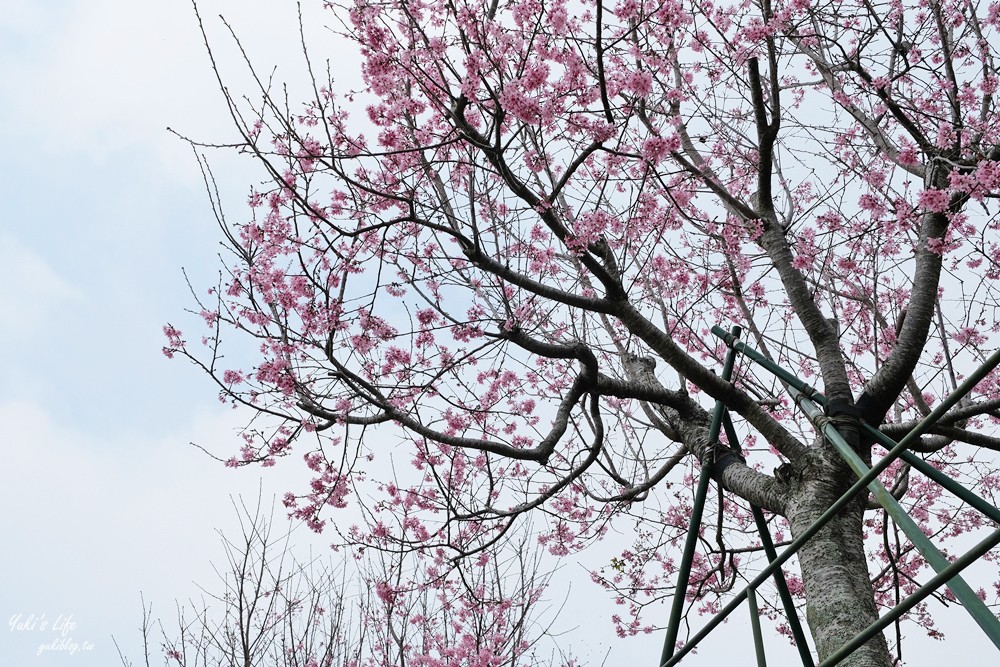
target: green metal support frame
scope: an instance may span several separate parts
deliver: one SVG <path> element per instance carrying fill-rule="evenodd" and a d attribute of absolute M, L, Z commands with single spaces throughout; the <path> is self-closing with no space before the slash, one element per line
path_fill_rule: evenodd
<path fill-rule="evenodd" d="M 905 450 L 930 429 L 940 418 L 966 395 L 988 374 L 1000 364 L 999 349 L 896 444 L 868 424 L 863 424 L 864 431 L 888 447 L 888 453 L 865 472 L 858 471 L 859 479 L 818 518 L 780 553 L 771 558 L 768 566 L 761 572 L 681 648 L 674 653 L 673 646 L 676 642 L 676 626 L 670 645 L 665 644 L 660 666 L 665 667 L 675 665 L 722 622 L 769 577 L 779 572 L 782 565 L 788 560 L 831 519 L 868 486 L 895 460 L 911 458 L 921 463 L 913 466 L 923 473 L 925 468 L 936 473 L 926 475 L 995 521 L 999 510 Z M 923 586 L 825 660 L 820 667 L 835 665 L 941 586 L 949 582 L 963 569 L 1000 543 L 999 529 L 971 550 L 936 574 Z M 771 372 L 788 385 L 818 403 L 825 404 L 825 398 L 813 388 L 737 339 L 740 332 L 736 326 L 731 333 L 714 326 L 712 332 L 724 340 L 730 349 L 727 359 L 727 366 L 735 351 L 741 352 Z M 717 403 L 713 420 L 727 421 L 728 413 Z M 679 586 L 675 591 L 674 605 L 678 605 L 677 597 L 684 594 Z M 732 367 L 723 377 L 729 381 Z M 688 542 L 695 540 L 689 532 Z M 731 420 L 726 433 L 732 429 Z"/>
<path fill-rule="evenodd" d="M 832 667 L 840 662 L 914 606 L 928 597 L 948 581 L 1000 543 L 1000 529 L 998 529 L 945 569 L 936 575 L 912 594 L 822 662 L 818 667 Z"/>
<path fill-rule="evenodd" d="M 697 541 L 711 474 L 712 462 L 707 462 L 702 465 L 681 562 L 678 573 L 666 635 L 660 661 L 661 664 L 670 659 L 675 649 L 684 602 L 690 578 L 690 573 Z M 722 401 L 717 401 L 710 425 L 709 436 L 709 444 L 716 444 L 722 427 L 722 419 L 725 406 Z M 731 379 L 737 353 L 735 349 L 730 349 L 724 363 L 722 378 L 727 381 Z M 732 335 L 738 338 L 742 329 L 737 326 L 732 329 Z"/>
<path fill-rule="evenodd" d="M 963 557 L 951 564 L 933 545 L 876 478 L 897 456 L 1000 524 L 1000 510 L 942 473 L 905 449 L 931 427 L 1000 363 L 1000 351 L 995 352 L 951 394 L 897 443 L 869 424 L 861 424 L 865 433 L 888 448 L 888 454 L 870 470 L 843 439 L 830 422 L 826 421 L 816 404 L 826 405 L 826 399 L 813 388 L 720 328 L 713 326 L 713 333 L 724 339 L 731 349 L 737 349 L 785 382 L 792 397 L 813 421 L 822 427 L 824 434 L 845 458 L 861 479 L 852 488 L 868 479 L 870 489 L 938 574 L 913 595 L 902 602 L 822 663 L 823 667 L 837 663 L 943 584 L 948 585 L 994 644 L 1000 648 L 1000 622 L 957 574 L 966 566 L 1000 542 L 1000 531 L 996 532 Z M 824 522 L 825 512 L 816 523 Z"/>
<path fill-rule="evenodd" d="M 897 451 L 899 458 L 956 496 L 996 522 L 1000 524 L 1000 510 L 938 470 L 919 457 L 903 448 Z M 729 338 L 729 334 L 718 327 L 713 327 L 712 332 L 723 339 L 734 348 L 766 369 L 789 386 L 793 387 L 824 407 L 828 404 L 826 398 L 812 387 L 741 341 Z M 1000 352 L 992 354 L 977 371 L 952 393 L 947 404 L 940 405 L 925 418 L 914 430 L 920 429 L 919 433 L 906 442 L 907 446 L 920 436 L 974 387 L 983 378 L 1000 363 Z M 895 451 L 899 444 L 870 424 L 862 423 L 862 430 L 868 435 L 874 438 L 889 451 Z"/>
<path fill-rule="evenodd" d="M 782 569 L 778 567 L 773 576 L 775 585 L 785 611 L 785 614 L 801 660 L 804 667 L 814 667 L 815 663 L 810 653 L 808 643 Z M 777 559 L 777 555 L 763 511 L 755 505 L 750 506 L 765 555 L 769 563 Z M 723 424 L 730 446 L 739 448 L 739 440 L 731 417 L 727 409 L 723 417 Z"/>
<path fill-rule="evenodd" d="M 875 479 L 867 486 L 877 501 L 888 513 L 932 568 L 939 573 L 950 567 L 950 562 L 936 547 L 879 480 Z M 870 469 L 837 430 L 834 424 L 826 418 L 819 406 L 793 387 L 789 387 L 789 393 L 806 415 L 817 427 L 859 477 Z M 960 576 L 957 575 L 948 582 L 947 586 L 997 648 L 1000 649 L 1000 622 L 971 588 Z"/>
<path fill-rule="evenodd" d="M 678 633 L 681 613 L 690 575 L 690 569 L 697 540 L 697 530 L 701 522 L 710 474 L 710 465 L 702 468 L 691 517 L 672 605 L 671 615 L 660 663 L 675 664 L 682 656 L 672 659 Z M 802 662 L 805 667 L 813 667 L 815 663 L 810 655 L 807 641 L 781 568 L 777 567 L 770 571 L 774 578 Z M 718 418 L 725 427 L 730 446 L 739 449 L 738 439 L 730 415 L 720 400 L 716 405 L 709 434 L 710 442 L 717 443 L 719 433 Z M 770 563 L 778 559 L 762 510 L 755 506 L 751 506 L 766 556 Z M 735 364 L 735 355 L 731 349 L 724 364 L 722 378 L 729 381 Z M 755 633 L 755 645 L 757 649 L 759 663 L 764 665 L 762 637 L 758 640 Z M 754 599 L 751 604 L 752 622 L 759 632 L 759 617 Z M 749 598 L 755 586 L 744 589 L 743 594 Z M 733 327 L 732 335 L 737 338 L 741 331 L 740 327 Z M 687 646 L 694 648 L 690 641 Z"/>

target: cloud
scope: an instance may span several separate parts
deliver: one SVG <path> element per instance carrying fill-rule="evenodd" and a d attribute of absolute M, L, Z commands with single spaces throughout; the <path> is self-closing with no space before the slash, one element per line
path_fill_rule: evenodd
<path fill-rule="evenodd" d="M 230 497 L 240 494 L 252 508 L 260 491 L 266 507 L 273 496 L 302 481 L 294 479 L 296 466 L 271 468 L 264 476 L 260 469 L 231 470 L 213 461 L 187 443 L 193 439 L 223 453 L 236 448 L 234 432 L 240 417 L 227 410 L 169 419 L 170 427 L 136 440 L 113 432 L 99 435 L 64 426 L 41 404 L 23 400 L 0 403 L 0 422 L 3 426 L 4 465 L 0 467 L 0 485 L 7 500 L 0 521 L 0 534 L 8 546 L 0 556 L 0 569 L 7 574 L 0 614 L 5 623 L 20 614 L 23 619 L 45 615 L 51 625 L 60 616 L 72 616 L 77 627 L 69 634 L 79 646 L 72 662 L 75 667 L 103 667 L 119 663 L 111 634 L 141 663 L 140 592 L 166 622 L 173 618 L 173 601 L 201 597 L 196 582 L 213 591 L 219 587 L 211 562 L 223 562 L 217 529 L 234 538 L 239 531 Z M 13 631 L 1 627 L 0 665 L 46 665 L 59 663 L 66 651 L 36 657 L 37 647 L 55 636 L 38 628 Z M 283 522 L 280 504 L 275 513 L 275 522 Z M 93 643 L 93 650 L 83 652 L 83 641 Z"/>
<path fill-rule="evenodd" d="M 43 326 L 53 325 L 60 309 L 69 302 L 81 300 L 82 293 L 68 282 L 48 263 L 41 256 L 9 234 L 0 231 L 0 312 L 4 313 L 0 321 L 0 341 L 24 339 Z"/>
<path fill-rule="evenodd" d="M 235 138 L 231 122 L 208 57 L 191 3 L 179 2 L 150 3 L 127 0 L 82 0 L 56 4 L 44 12 L 33 4 L 25 22 L 0 22 L 0 35 L 7 38 L 0 51 L 5 67 L 0 93 L 5 121 L 0 130 L 15 139 L 30 138 L 33 148 L 64 157 L 70 153 L 85 153 L 95 160 L 111 160 L 124 151 L 146 151 L 171 177 L 187 182 L 199 178 L 187 144 L 167 131 L 168 126 L 195 139 L 221 143 Z M 234 28 L 255 62 L 267 74 L 276 66 L 280 79 L 303 79 L 305 68 L 299 44 L 296 3 L 290 0 L 246 3 L 233 0 L 202 0 L 198 3 L 221 64 L 238 92 L 249 91 L 250 81 L 229 35 L 217 17 L 220 13 L 233 18 Z M 308 18 L 322 25 L 319 17 L 310 14 Z"/>

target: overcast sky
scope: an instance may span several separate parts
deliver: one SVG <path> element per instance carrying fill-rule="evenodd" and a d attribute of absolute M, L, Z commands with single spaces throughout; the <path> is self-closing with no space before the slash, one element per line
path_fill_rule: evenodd
<path fill-rule="evenodd" d="M 110 667 L 119 663 L 111 634 L 138 661 L 141 591 L 159 616 L 171 617 L 174 601 L 198 594 L 194 582 L 213 587 L 212 562 L 223 558 L 215 530 L 234 530 L 235 516 L 229 497 L 281 494 L 303 477 L 294 459 L 269 471 L 224 469 L 189 444 L 194 442 L 227 457 L 237 449 L 236 428 L 247 416 L 221 407 L 206 379 L 182 362 L 168 362 L 160 353 L 163 323 L 187 324 L 182 310 L 191 305 L 181 268 L 186 269 L 196 285 L 210 286 L 216 273 L 217 231 L 190 148 L 165 128 L 199 139 L 224 142 L 232 136 L 190 5 L 186 0 L 0 0 L 0 445 L 4 454 L 0 472 L 0 538 L 5 546 L 0 552 L 0 613 L 6 625 L 15 617 L 73 618 L 70 635 L 79 649 L 37 654 L 38 646 L 58 638 L 54 630 L 0 628 L 0 667 Z M 278 67 L 279 78 L 294 79 L 301 74 L 295 4 L 287 0 L 203 1 L 202 12 L 220 45 L 226 38 L 216 15 L 225 12 L 259 64 Z M 577 632 L 567 642 L 579 655 L 592 658 L 614 649 L 609 665 L 628 660 L 653 665 L 660 640 L 615 642 L 607 619 L 615 610 L 582 580 L 574 586 Z M 251 165 L 218 158 L 216 174 L 235 216 L 254 177 Z M 319 0 L 305 0 L 311 41 L 320 56 L 354 62 L 322 27 Z M 690 664 L 708 664 L 728 645 L 739 656 L 751 653 L 744 611 L 717 649 L 705 651 Z M 948 658 L 974 658 L 986 644 L 973 632 L 967 641 L 947 647 Z M 563 577 L 583 579 L 580 567 L 568 562 Z M 931 642 L 918 664 L 934 650 Z"/>

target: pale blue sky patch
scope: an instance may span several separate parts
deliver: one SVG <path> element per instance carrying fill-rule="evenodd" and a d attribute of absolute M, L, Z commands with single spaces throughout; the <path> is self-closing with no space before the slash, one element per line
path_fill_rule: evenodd
<path fill-rule="evenodd" d="M 52 326 L 58 321 L 60 313 L 70 303 L 82 299 L 82 292 L 61 276 L 43 257 L 8 233 L 0 231 L 0 281 L 5 287 L 0 294 L 0 311 L 8 315 L 0 321 L 0 340 L 8 345 L 20 343 L 40 328 Z"/>
<path fill-rule="evenodd" d="M 181 268 L 206 287 L 216 282 L 217 231 L 190 146 L 165 130 L 169 124 L 206 139 L 232 136 L 189 4 L 98 0 L 86 2 L 5 2 L 0 17 L 0 202 L 0 342 L 4 351 L 0 382 L 0 440 L 6 460 L 0 468 L 1 532 L 6 546 L 0 564 L 6 575 L 0 606 L 0 665 L 102 667 L 119 664 L 112 634 L 138 659 L 141 590 L 165 618 L 172 618 L 174 599 L 197 595 L 195 580 L 212 586 L 215 577 L 209 561 L 221 557 L 216 528 L 231 530 L 235 522 L 229 496 L 240 492 L 256 498 L 261 470 L 234 471 L 218 465 L 188 443 L 195 441 L 226 457 L 238 448 L 237 429 L 244 418 L 218 404 L 211 386 L 187 365 L 162 357 L 162 323 L 194 324 L 182 311 L 191 305 Z M 39 628 L 11 631 L 9 620 L 45 616 L 50 624 L 72 614 L 77 651 L 69 656 L 71 646 L 37 655 L 38 646 L 59 637 Z M 279 466 L 265 475 L 265 498 L 304 482 L 296 466 Z M 246 197 L 250 172 L 228 165 L 224 193 Z M 293 3 L 262 3 L 262 10 L 285 12 Z M 263 26 L 276 24 L 258 10 Z M 206 3 L 213 16 L 220 3 Z"/>

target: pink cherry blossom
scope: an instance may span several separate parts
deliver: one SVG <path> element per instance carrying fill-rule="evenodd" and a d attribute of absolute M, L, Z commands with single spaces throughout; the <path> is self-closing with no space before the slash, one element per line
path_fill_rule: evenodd
<path fill-rule="evenodd" d="M 698 469 L 721 461 L 685 601 L 688 611 L 711 613 L 764 564 L 750 504 L 764 508 L 778 540 L 800 535 L 851 475 L 770 373 L 742 358 L 731 383 L 718 376 L 727 350 L 711 327 L 740 325 L 750 345 L 897 438 L 938 404 L 1000 343 L 1000 216 L 1000 116 L 995 103 L 1000 46 L 997 3 L 918 1 L 819 3 L 686 2 L 386 2 L 328 3 L 343 42 L 358 48 L 365 90 L 338 98 L 337 83 L 318 79 L 299 107 L 268 92 L 243 95 L 223 88 L 246 142 L 238 149 L 257 157 L 264 177 L 241 214 L 226 213 L 224 285 L 197 307 L 207 347 L 189 351 L 178 330 L 166 326 L 164 354 L 183 356 L 213 376 L 225 399 L 248 410 L 247 438 L 231 465 L 270 464 L 293 451 L 303 458 L 311 482 L 284 501 L 290 513 L 320 531 L 346 506 L 364 507 L 369 522 L 340 532 L 347 544 L 434 561 L 435 574 L 446 577 L 452 558 L 497 563 L 496 540 L 529 515 L 537 516 L 532 541 L 555 558 L 571 557 L 610 535 L 627 535 L 610 564 L 590 574 L 620 607 L 614 622 L 623 637 L 663 623 L 663 601 L 672 594 Z M 792 591 L 824 620 L 845 607 L 855 610 L 844 624 L 816 621 L 811 629 L 821 660 L 930 574 L 924 561 L 882 512 L 856 504 L 805 546 L 789 575 Z M 994 373 L 915 447 L 933 466 L 995 501 L 999 379 Z M 987 530 L 983 518 L 898 462 L 882 475 L 920 525 L 949 549 Z M 742 455 L 719 452 L 707 434 L 716 399 L 729 409 L 744 448 Z M 489 664 L 459 621 L 448 638 L 461 654 L 436 653 L 424 663 Z M 850 661 L 887 667 L 899 649 L 891 635 L 869 643 Z M 374 595 L 388 607 L 408 598 L 406 585 L 386 578 L 372 582 Z M 914 607 L 903 622 L 934 634 L 935 600 Z M 779 629 L 788 627 L 769 588 L 762 611 Z M 445 647 L 443 627 L 425 619 L 427 641 Z M 879 450 L 864 437 L 851 444 L 866 458 L 878 459 Z M 1000 602 L 992 581 L 981 584 L 990 605 Z"/>

